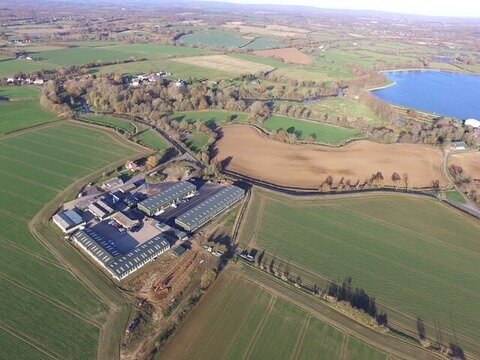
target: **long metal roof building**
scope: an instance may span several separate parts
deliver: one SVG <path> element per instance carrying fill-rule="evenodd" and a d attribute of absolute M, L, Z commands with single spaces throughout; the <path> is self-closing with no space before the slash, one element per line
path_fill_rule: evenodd
<path fill-rule="evenodd" d="M 172 204 L 177 203 L 183 198 L 196 192 L 196 186 L 189 182 L 181 182 L 171 186 L 165 190 L 142 201 L 137 205 L 138 209 L 150 216 L 154 215 L 158 212 L 163 210 Z"/>
<path fill-rule="evenodd" d="M 158 256 L 169 249 L 170 245 L 169 243 L 162 234 L 160 234 L 136 248 L 132 251 L 120 257 L 115 259 L 108 265 L 108 269 L 113 276 L 118 280 L 121 280 L 127 276 L 150 262 L 155 260 Z"/>
<path fill-rule="evenodd" d="M 107 240 L 100 236 L 100 235 L 90 228 L 84 228 L 86 229 L 77 232 L 72 236 L 73 241 L 86 251 L 92 257 L 103 266 L 105 266 L 113 260 L 113 258 L 122 254 Z"/>
<path fill-rule="evenodd" d="M 193 208 L 175 219 L 175 223 L 188 231 L 193 231 L 204 224 L 216 215 L 227 209 L 230 206 L 241 199 L 245 195 L 245 191 L 239 187 L 235 186 L 228 186 Z"/>

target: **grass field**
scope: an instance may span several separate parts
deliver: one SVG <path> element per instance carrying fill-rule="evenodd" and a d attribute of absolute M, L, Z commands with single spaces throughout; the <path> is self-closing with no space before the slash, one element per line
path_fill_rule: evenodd
<path fill-rule="evenodd" d="M 171 115 L 170 119 L 180 121 L 184 120 L 190 123 L 193 123 L 199 120 L 205 122 L 207 126 L 215 128 L 220 126 L 232 120 L 234 121 L 243 122 L 247 121 L 247 113 L 238 113 L 226 111 L 209 111 L 199 111 L 181 112 L 177 112 Z"/>
<path fill-rule="evenodd" d="M 160 355 L 160 359 L 303 359 L 330 359 L 341 358 L 343 353 L 349 354 L 345 359 L 386 359 L 386 354 L 352 337 L 346 338 L 345 334 L 321 321 L 317 318 L 286 299 L 266 290 L 231 271 L 222 276 L 180 328 Z"/>
<path fill-rule="evenodd" d="M 210 31 L 206 32 L 200 32 L 191 34 L 183 35 L 179 40 L 179 41 L 189 45 L 205 45 L 217 47 L 223 47 L 227 48 L 232 47 L 240 47 L 248 42 L 248 40 L 238 35 L 237 33 L 224 31 Z"/>
<path fill-rule="evenodd" d="M 369 123 L 377 126 L 383 124 L 384 120 L 382 119 L 372 110 L 358 101 L 350 98 L 336 97 L 338 98 L 326 98 L 320 101 L 314 103 L 308 106 L 312 112 L 312 118 L 323 118 L 324 114 L 327 114 L 328 116 L 333 118 L 338 117 L 347 117 L 353 119 L 360 117 L 364 118 Z"/>
<path fill-rule="evenodd" d="M 276 132 L 281 129 L 294 134 L 301 140 L 305 140 L 307 136 L 312 134 L 315 136 L 316 142 L 330 144 L 338 144 L 357 135 L 358 134 L 354 130 L 338 127 L 297 119 L 280 116 L 272 116 L 263 123 L 264 127 L 271 131 Z"/>
<path fill-rule="evenodd" d="M 33 51 L 29 54 L 37 60 L 33 61 L 10 59 L 0 61 L 0 76 L 7 76 L 19 72 L 28 73 L 44 69 L 53 69 L 61 66 L 82 65 L 89 62 L 96 61 L 116 61 L 132 59 L 147 59 L 147 61 L 123 64 L 113 65 L 104 70 L 101 67 L 95 71 L 103 70 L 106 73 L 115 70 L 120 73 L 124 72 L 129 74 L 131 68 L 138 69 L 138 73 L 152 70 L 157 71 L 161 69 L 173 72 L 174 62 L 170 62 L 170 66 L 162 66 L 162 59 L 169 63 L 167 59 L 172 57 L 183 56 L 208 55 L 212 53 L 205 49 L 200 49 L 178 46 L 173 46 L 150 44 L 124 44 L 118 45 L 114 43 L 104 42 L 92 42 L 91 44 L 87 43 L 79 43 L 79 46 L 71 47 L 49 49 L 42 51 Z"/>
<path fill-rule="evenodd" d="M 456 190 L 451 190 L 446 192 L 446 196 L 448 200 L 456 201 L 457 202 L 462 204 L 466 204 L 467 201 L 466 200 L 464 196 Z"/>
<path fill-rule="evenodd" d="M 432 200 L 402 196 L 369 196 L 329 199 L 296 200 L 257 190 L 254 195 L 240 239 L 242 245 L 263 249 L 291 263 L 291 271 L 299 271 L 304 278 L 321 284 L 325 278 L 340 280 L 352 275 L 354 285 L 361 287 L 376 298 L 391 319 L 415 331 L 415 318 L 420 317 L 427 322 L 427 335 L 435 337 L 434 319 L 440 322 L 445 337 L 452 340 L 450 313 L 461 346 L 478 356 L 480 352 L 480 342 L 476 334 L 480 323 L 480 310 L 478 303 L 480 292 L 480 254 L 479 223 Z"/>
<path fill-rule="evenodd" d="M 188 148 L 197 153 L 200 152 L 207 146 L 209 138 L 208 136 L 204 134 L 197 131 L 191 131 L 187 138 L 182 141 L 187 145 Z"/>
<path fill-rule="evenodd" d="M 0 345 L 3 357 L 10 359 L 19 358 L 96 358 L 99 338 L 110 308 L 92 292 L 92 282 L 88 288 L 66 267 L 30 233 L 29 222 L 40 209 L 74 181 L 115 162 L 133 155 L 137 151 L 103 132 L 72 124 L 64 123 L 37 129 L 0 140 L 0 200 L 2 205 L 0 209 L 0 290 L 3 295 L 0 305 Z M 50 242 L 60 241 L 59 248 L 66 246 L 62 239 L 50 236 Z"/>
<path fill-rule="evenodd" d="M 124 119 L 111 116 L 107 116 L 92 114 L 85 114 L 80 117 L 80 120 L 96 124 L 113 128 L 120 132 L 133 135 L 135 131 L 135 127 L 132 122 Z"/>
<path fill-rule="evenodd" d="M 153 129 L 149 129 L 142 132 L 137 136 L 132 139 L 136 141 L 142 145 L 150 148 L 157 151 L 163 150 L 168 148 L 169 146 L 165 140 L 155 131 Z"/>
<path fill-rule="evenodd" d="M 38 89 L 27 87 L 18 87 L 11 86 L 7 87 L 0 87 L 0 135 L 8 133 L 13 131 L 30 127 L 36 125 L 55 120 L 56 116 L 52 113 L 45 110 L 39 105 L 40 92 Z"/>
<path fill-rule="evenodd" d="M 246 49 L 251 50 L 260 50 L 272 48 L 277 47 L 281 47 L 282 43 L 277 39 L 272 37 L 257 37 L 254 41 L 245 46 Z"/>

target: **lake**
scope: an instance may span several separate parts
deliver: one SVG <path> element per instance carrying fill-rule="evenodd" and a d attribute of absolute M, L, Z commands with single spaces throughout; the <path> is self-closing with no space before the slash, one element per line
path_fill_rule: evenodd
<path fill-rule="evenodd" d="M 411 71 L 393 72 L 385 72 L 385 75 L 397 84 L 383 89 L 372 91 L 375 95 L 388 102 L 406 107 L 433 113 L 440 115 L 444 115 L 464 120 L 470 118 L 480 119 L 480 76 L 476 75 L 439 71 Z"/>

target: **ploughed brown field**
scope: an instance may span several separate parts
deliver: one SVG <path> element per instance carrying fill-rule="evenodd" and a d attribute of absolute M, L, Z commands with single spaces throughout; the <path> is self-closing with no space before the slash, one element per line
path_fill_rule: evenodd
<path fill-rule="evenodd" d="M 438 180 L 442 186 L 448 184 L 442 172 L 442 154 L 440 150 L 428 145 L 412 144 L 379 144 L 368 141 L 358 141 L 341 148 L 332 148 L 315 145 L 293 145 L 279 142 L 267 138 L 254 127 L 242 125 L 235 125 L 222 128 L 223 135 L 216 145 L 217 154 L 215 159 L 222 161 L 227 170 L 282 186 L 307 189 L 318 188 L 323 183 L 327 176 L 331 175 L 336 183 L 343 177 L 354 183 L 358 180 L 362 183 L 373 174 L 379 171 L 383 174 L 386 185 L 395 185 L 391 178 L 393 173 L 397 172 L 402 178 L 404 173 L 408 174 L 409 186 L 419 188 L 431 186 L 433 180 Z M 399 181 L 396 185 L 403 185 L 403 181 Z"/>
<path fill-rule="evenodd" d="M 470 152 L 468 153 L 461 153 L 452 155 L 450 160 L 450 164 L 454 164 L 462 167 L 465 172 L 475 179 L 480 179 L 480 152 Z"/>
<path fill-rule="evenodd" d="M 303 53 L 295 48 L 284 48 L 282 49 L 277 49 L 265 50 L 253 51 L 254 54 L 265 58 L 272 57 L 280 59 L 287 63 L 297 64 L 304 65 L 310 65 L 314 63 L 313 58 L 308 55 Z"/>

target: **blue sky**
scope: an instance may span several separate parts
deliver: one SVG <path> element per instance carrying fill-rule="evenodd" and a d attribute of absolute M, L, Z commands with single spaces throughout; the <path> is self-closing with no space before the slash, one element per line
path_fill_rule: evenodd
<path fill-rule="evenodd" d="M 315 6 L 321 8 L 344 9 L 367 10 L 376 10 L 412 14 L 440 16 L 471 17 L 480 17 L 480 0 L 212 0 L 214 1 L 231 2 L 245 4 L 270 4 Z"/>

